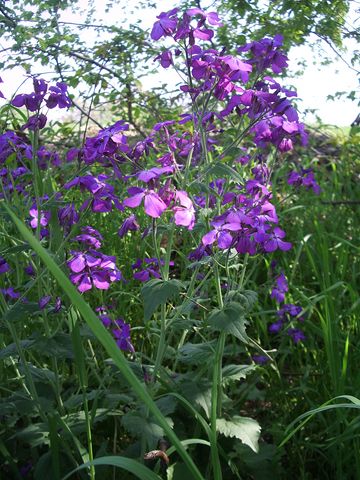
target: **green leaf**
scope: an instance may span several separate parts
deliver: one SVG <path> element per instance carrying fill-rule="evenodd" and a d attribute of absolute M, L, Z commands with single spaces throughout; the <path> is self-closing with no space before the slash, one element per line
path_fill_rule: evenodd
<path fill-rule="evenodd" d="M 199 344 L 187 343 L 179 349 L 179 361 L 186 364 L 191 364 L 198 365 L 207 362 L 213 358 L 216 344 L 216 340 L 202 343 Z"/>
<path fill-rule="evenodd" d="M 54 357 L 62 359 L 74 359 L 74 354 L 71 341 L 71 338 L 69 334 L 60 332 L 49 338 L 43 337 L 39 338 L 33 348 L 40 353 L 46 356 Z"/>
<path fill-rule="evenodd" d="M 230 364 L 223 367 L 222 372 L 222 377 L 224 385 L 226 385 L 234 381 L 237 381 L 241 379 L 245 379 L 247 375 L 254 371 L 256 367 L 252 365 L 238 365 Z"/>
<path fill-rule="evenodd" d="M 250 290 L 231 290 L 226 294 L 226 299 L 228 303 L 232 302 L 236 302 L 240 304 L 245 310 L 250 311 L 254 306 L 257 302 L 258 296 L 257 292 Z"/>
<path fill-rule="evenodd" d="M 249 446 L 253 451 L 258 452 L 259 447 L 258 444 L 261 428 L 257 421 L 253 419 L 246 417 L 235 416 L 230 419 L 232 420 L 221 419 L 217 419 L 216 425 L 217 431 L 227 437 L 235 437 L 241 440 L 245 444 Z"/>
<path fill-rule="evenodd" d="M 211 408 L 211 383 L 205 380 L 201 381 L 197 381 L 196 383 L 192 381 L 184 382 L 181 383 L 181 390 L 183 394 L 190 402 L 193 406 L 195 404 L 199 406 L 204 410 L 207 417 L 210 418 Z"/>
<path fill-rule="evenodd" d="M 226 304 L 223 309 L 215 309 L 210 315 L 208 320 L 210 325 L 215 331 L 219 331 L 234 335 L 235 337 L 239 339 L 243 342 L 248 344 L 248 338 L 246 332 L 246 326 L 247 322 L 244 317 L 245 311 L 242 305 L 236 302 L 231 302 Z"/>
<path fill-rule="evenodd" d="M 104 457 L 98 458 L 90 462 L 85 463 L 72 471 L 62 478 L 62 480 L 67 480 L 75 473 L 82 469 L 90 467 L 91 465 L 98 466 L 113 466 L 118 467 L 130 472 L 138 478 L 142 480 L 161 480 L 160 477 L 153 472 L 148 468 L 133 459 L 122 457 L 108 456 L 110 457 Z"/>
<path fill-rule="evenodd" d="M 148 444 L 150 448 L 154 448 L 157 444 L 158 440 L 164 436 L 164 431 L 153 418 L 147 418 L 139 412 L 129 412 L 122 417 L 121 422 L 123 427 L 130 433 L 134 436 L 140 438 L 145 437 Z M 174 422 L 168 417 L 166 417 L 168 424 L 172 427 Z"/>
<path fill-rule="evenodd" d="M 144 299 L 144 321 L 148 321 L 156 310 L 158 306 L 164 304 L 171 298 L 178 294 L 182 286 L 182 284 L 179 280 L 173 279 L 166 281 L 159 279 L 152 279 L 144 285 L 141 291 Z"/>
<path fill-rule="evenodd" d="M 38 303 L 34 302 L 30 302 L 28 303 L 17 303 L 13 306 L 9 308 L 1 318 L 1 321 L 17 322 L 20 321 L 27 322 L 31 315 L 40 311 Z"/>
<path fill-rule="evenodd" d="M 11 344 L 7 345 L 4 349 L 0 350 L 0 360 L 2 360 L 8 357 L 18 355 L 17 345 L 14 343 Z M 25 339 L 20 341 L 20 346 L 23 351 L 31 349 L 37 341 L 37 339 L 35 338 L 28 338 L 30 339 Z"/>

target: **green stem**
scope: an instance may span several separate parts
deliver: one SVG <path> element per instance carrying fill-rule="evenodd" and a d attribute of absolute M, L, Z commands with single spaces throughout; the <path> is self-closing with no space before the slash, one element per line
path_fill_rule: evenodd
<path fill-rule="evenodd" d="M 222 474 L 217 441 L 217 433 L 216 426 L 217 418 L 221 415 L 222 403 L 222 360 L 225 346 L 226 334 L 222 332 L 219 337 L 215 354 L 214 362 L 213 377 L 211 393 L 211 413 L 210 417 L 211 429 L 211 455 L 214 478 L 214 480 L 222 480 Z M 215 284 L 219 306 L 221 310 L 224 306 L 221 288 L 221 281 L 217 263 L 214 264 Z"/>
<path fill-rule="evenodd" d="M 161 315 L 160 336 L 157 351 L 154 369 L 153 375 L 154 377 L 154 381 L 156 380 L 156 376 L 158 371 L 161 366 L 164 354 L 166 350 L 166 311 L 166 304 L 161 304 Z M 173 223 L 170 227 L 169 236 L 168 234 L 166 253 L 165 258 L 165 262 L 162 273 L 164 281 L 169 281 L 169 271 L 172 248 L 174 229 Z M 154 239 L 155 244 L 157 245 L 156 236 Z M 160 257 L 158 257 L 159 266 L 160 264 Z"/>

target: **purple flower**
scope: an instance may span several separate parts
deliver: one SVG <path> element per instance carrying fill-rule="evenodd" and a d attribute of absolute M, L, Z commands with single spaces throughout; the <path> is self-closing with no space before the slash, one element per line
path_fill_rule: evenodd
<path fill-rule="evenodd" d="M 56 297 L 55 304 L 53 309 L 53 313 L 57 313 L 61 310 L 62 302 L 60 297 Z"/>
<path fill-rule="evenodd" d="M 195 222 L 195 210 L 192 202 L 185 191 L 177 191 L 175 197 L 175 201 L 177 204 L 172 208 L 174 215 L 175 224 L 180 226 L 184 226 L 191 230 L 193 229 Z"/>
<path fill-rule="evenodd" d="M 167 208 L 167 206 L 164 202 L 154 190 L 143 189 L 136 187 L 129 187 L 128 192 L 131 196 L 125 199 L 123 203 L 125 207 L 135 208 L 139 206 L 144 198 L 144 208 L 146 214 L 153 218 L 159 218 L 162 214 Z"/>
<path fill-rule="evenodd" d="M 51 297 L 52 296 L 48 295 L 43 297 L 39 300 L 39 306 L 40 310 L 42 310 L 47 306 L 51 299 Z"/>
<path fill-rule="evenodd" d="M 29 129 L 29 130 L 33 131 L 44 128 L 47 122 L 47 118 L 45 114 L 40 113 L 29 117 L 27 122 L 21 127 L 21 130 Z"/>
<path fill-rule="evenodd" d="M 264 241 L 263 246 L 265 252 L 272 252 L 278 249 L 285 251 L 286 251 L 292 248 L 292 244 L 288 242 L 285 242 L 282 240 L 285 236 L 285 232 L 278 227 L 275 227 L 272 233 L 268 234 L 268 238 Z"/>
<path fill-rule="evenodd" d="M 268 357 L 264 355 L 253 355 L 252 358 L 255 363 L 261 365 L 263 365 L 270 361 L 269 357 Z"/>
<path fill-rule="evenodd" d="M 177 25 L 177 13 L 179 9 L 175 8 L 167 12 L 161 12 L 159 16 L 156 16 L 159 20 L 154 23 L 152 30 L 150 35 L 153 40 L 159 40 L 163 36 L 170 36 L 174 32 Z"/>
<path fill-rule="evenodd" d="M 13 105 L 17 107 L 25 106 L 29 111 L 34 112 L 40 109 L 41 104 L 44 98 L 47 91 L 47 84 L 44 79 L 39 79 L 33 78 L 34 91 L 30 94 L 20 94 L 15 96 L 11 103 Z"/>
<path fill-rule="evenodd" d="M 283 327 L 283 321 L 281 320 L 279 320 L 275 322 L 271 324 L 270 324 L 268 329 L 270 333 L 275 333 L 275 334 L 280 332 L 280 331 Z"/>
<path fill-rule="evenodd" d="M 219 18 L 218 14 L 215 12 L 210 12 L 208 13 L 199 8 L 191 8 L 186 11 L 186 14 L 189 16 L 200 15 L 203 19 L 207 20 L 210 25 L 219 26 L 223 26 L 223 24 Z"/>
<path fill-rule="evenodd" d="M 21 294 L 20 293 L 15 291 L 13 287 L 8 287 L 10 288 L 1 289 L 1 291 L 5 298 L 12 299 L 16 299 L 20 298 Z"/>
<path fill-rule="evenodd" d="M 121 350 L 129 351 L 134 354 L 135 350 L 130 339 L 130 325 L 126 323 L 120 318 L 114 321 L 115 327 L 112 331 L 113 335 L 115 339 L 116 343 Z"/>
<path fill-rule="evenodd" d="M 35 272 L 34 267 L 30 264 L 24 268 L 25 273 L 30 276 L 35 276 Z"/>
<path fill-rule="evenodd" d="M 278 303 L 282 303 L 284 301 L 285 295 L 285 294 L 288 290 L 288 283 L 286 278 L 284 274 L 282 273 L 275 279 L 276 285 L 272 290 L 271 293 L 270 297 L 275 299 Z"/>
<path fill-rule="evenodd" d="M 86 226 L 81 228 L 82 234 L 79 235 L 73 238 L 72 241 L 77 241 L 86 245 L 93 248 L 98 249 L 101 247 L 101 243 L 102 237 L 100 233 L 96 230 L 90 226 Z"/>
<path fill-rule="evenodd" d="M 29 211 L 29 213 L 32 218 L 30 222 L 31 227 L 35 230 L 38 226 L 39 223 L 41 227 L 44 227 L 48 225 L 50 220 L 51 214 L 49 211 L 42 211 L 41 209 L 38 213 L 38 208 L 37 208 L 36 204 L 34 204 Z M 38 214 L 39 213 L 40 213 L 40 218 L 39 220 Z"/>
<path fill-rule="evenodd" d="M 99 317 L 101 320 L 103 324 L 106 328 L 109 328 L 111 326 L 112 322 L 112 321 L 111 317 L 106 314 L 103 314 L 99 315 Z"/>
<path fill-rule="evenodd" d="M 304 341 L 306 338 L 305 334 L 299 329 L 293 328 L 289 328 L 291 329 L 288 329 L 287 333 L 297 345 L 300 341 Z"/>
<path fill-rule="evenodd" d="M 122 132 L 129 130 L 129 125 L 123 120 L 119 120 L 113 125 L 102 130 L 94 137 L 87 138 L 85 144 L 83 154 L 84 152 L 84 157 L 85 163 L 90 164 L 100 160 L 104 157 L 108 160 L 110 156 L 120 152 L 129 153 L 129 148 L 127 144 L 127 138 Z"/>
<path fill-rule="evenodd" d="M 111 283 L 123 279 L 121 272 L 115 265 L 116 258 L 113 256 L 107 256 L 96 250 L 91 250 L 87 253 L 77 252 L 72 252 L 73 256 L 67 263 L 69 269 L 73 272 L 70 276 L 70 280 L 77 286 L 78 290 L 82 293 L 89 290 L 93 287 L 104 290 L 109 288 Z"/>
<path fill-rule="evenodd" d="M 162 175 L 166 173 L 173 173 L 175 167 L 171 166 L 166 166 L 164 167 L 154 167 L 148 170 L 141 171 L 137 176 L 139 180 L 148 183 L 152 180 L 159 178 Z"/>
<path fill-rule="evenodd" d="M 2 274 L 8 272 L 10 269 L 10 267 L 6 261 L 1 255 L 0 257 L 0 274 Z"/>
<path fill-rule="evenodd" d="M 162 67 L 165 68 L 165 69 L 171 67 L 169 66 L 173 64 L 172 54 L 170 50 L 166 50 L 161 53 L 161 54 L 154 58 L 154 61 L 159 60 Z"/>
<path fill-rule="evenodd" d="M 252 59 L 248 61 L 256 65 L 258 72 L 262 72 L 267 68 L 271 66 L 274 73 L 281 73 L 282 70 L 287 67 L 287 56 L 279 49 L 282 45 L 283 41 L 283 37 L 280 35 L 275 35 L 274 39 L 264 38 L 258 41 L 254 41 L 238 48 L 239 53 L 250 51 L 252 55 Z"/>
<path fill-rule="evenodd" d="M 79 222 L 79 215 L 76 210 L 74 204 L 72 203 L 73 204 L 69 204 L 64 207 L 59 209 L 58 212 L 58 219 L 60 224 L 68 230 L 70 230 L 71 226 Z"/>
<path fill-rule="evenodd" d="M 0 98 L 5 98 L 5 97 L 1 91 L 0 92 Z M 2 79 L 1 78 L 0 76 L 0 83 L 4 83 Z"/>
<path fill-rule="evenodd" d="M 123 223 L 119 229 L 118 232 L 119 237 L 122 238 L 125 236 L 128 231 L 134 231 L 139 230 L 140 226 L 137 222 L 135 214 L 131 214 Z"/>
<path fill-rule="evenodd" d="M 47 101 L 46 99 L 46 104 L 49 109 L 55 108 L 57 105 L 60 109 L 63 108 L 69 108 L 72 104 L 71 100 L 67 94 L 67 85 L 63 82 L 59 82 L 54 86 L 49 87 L 49 95 Z"/>
<path fill-rule="evenodd" d="M 312 188 L 315 194 L 319 194 L 321 191 L 320 187 L 317 183 L 315 179 L 313 171 L 310 169 L 302 169 L 302 171 L 300 172 L 293 171 L 289 174 L 287 182 L 289 185 L 293 185 L 297 187 L 304 186 L 308 189 Z"/>
<path fill-rule="evenodd" d="M 159 262 L 157 258 L 147 258 L 143 261 L 139 258 L 132 266 L 132 270 L 138 270 L 133 273 L 133 278 L 142 282 L 148 281 L 151 277 L 156 278 L 161 278 L 159 271 L 160 267 Z M 164 261 L 161 259 L 160 264 L 164 266 Z"/>

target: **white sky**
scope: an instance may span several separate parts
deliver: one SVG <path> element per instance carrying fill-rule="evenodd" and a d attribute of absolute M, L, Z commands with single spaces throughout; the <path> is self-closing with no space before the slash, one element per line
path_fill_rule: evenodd
<path fill-rule="evenodd" d="M 300 100 L 298 104 L 300 111 L 307 109 L 317 109 L 317 115 L 326 123 L 341 126 L 349 126 L 358 114 L 357 102 L 343 98 L 332 101 L 327 100 L 327 96 L 339 91 L 344 91 L 359 90 L 359 80 L 355 71 L 346 66 L 342 61 L 338 60 L 330 48 L 324 45 L 324 52 L 335 60 L 331 65 L 321 66 L 319 61 L 322 57 L 322 53 L 316 54 L 307 46 L 295 47 L 290 50 L 289 61 L 290 70 L 294 72 L 297 70 L 297 62 L 301 59 L 305 59 L 308 64 L 302 76 L 296 75 L 287 82 L 297 89 Z M 157 8 L 137 11 L 135 7 L 137 2 L 128 3 L 129 7 L 126 13 L 128 18 L 124 20 L 124 12 L 120 9 L 112 9 L 109 14 L 102 13 L 104 4 L 103 0 L 95 0 L 94 4 L 99 7 L 99 16 L 97 23 L 112 25 L 127 24 L 135 22 L 140 16 L 142 27 L 150 29 L 155 20 L 156 15 L 162 11 L 166 11 L 177 5 L 175 0 L 156 0 Z M 24 72 L 20 67 L 13 70 L 0 73 L 4 83 L 0 85 L 0 89 L 8 99 L 25 78 Z M 146 87 L 156 86 L 160 83 L 167 82 L 171 85 L 175 85 L 178 80 L 176 74 L 169 70 L 161 70 L 158 75 L 146 79 Z M 82 22 L 83 18 L 79 13 L 75 14 L 69 11 L 63 15 L 62 21 Z M 349 41 L 345 43 L 349 53 L 357 48 L 356 44 Z M 348 22 L 354 24 L 358 16 L 354 11 L 349 14 Z M 315 117 L 309 114 L 304 118 L 308 122 L 313 122 Z M 88 0 L 81 0 L 82 7 L 86 10 L 88 5 Z M 350 55 L 344 52 L 344 58 L 349 59 Z M 87 35 L 92 35 L 93 31 L 89 28 Z M 0 48 L 5 46 L 2 41 Z"/>

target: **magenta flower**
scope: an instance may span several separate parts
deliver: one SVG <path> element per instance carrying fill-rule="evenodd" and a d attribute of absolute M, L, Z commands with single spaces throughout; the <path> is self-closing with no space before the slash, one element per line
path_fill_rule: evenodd
<path fill-rule="evenodd" d="M 29 211 L 29 213 L 32 218 L 30 222 L 31 227 L 35 230 L 38 226 L 39 223 L 41 227 L 44 227 L 48 225 L 51 217 L 51 215 L 50 211 L 42 211 L 38 212 L 37 206 L 34 204 Z M 39 213 L 40 213 L 40 220 L 38 214 Z"/>
<path fill-rule="evenodd" d="M 152 30 L 150 35 L 153 40 L 159 40 L 163 36 L 169 36 L 173 34 L 177 25 L 177 16 L 178 8 L 175 8 L 167 12 L 161 12 L 159 16 L 156 16 L 159 20 L 154 23 Z"/>
<path fill-rule="evenodd" d="M 195 210 L 192 202 L 185 191 L 177 191 L 175 195 L 175 199 L 176 205 L 172 208 L 174 215 L 175 224 L 180 226 L 184 226 L 191 230 L 193 229 L 195 222 Z"/>
<path fill-rule="evenodd" d="M 89 290 L 93 287 L 104 290 L 108 289 L 111 283 L 123 279 L 121 272 L 116 266 L 115 257 L 105 255 L 98 251 L 94 250 L 90 250 L 88 253 L 76 252 L 72 252 L 73 256 L 67 263 L 69 269 L 73 272 L 70 276 L 70 280 L 77 286 L 78 290 L 82 293 Z"/>
<path fill-rule="evenodd" d="M 144 208 L 146 214 L 153 218 L 159 218 L 162 214 L 167 208 L 166 204 L 164 202 L 155 191 L 141 188 L 137 187 L 129 187 L 128 192 L 131 196 L 125 199 L 123 203 L 124 207 L 134 208 L 138 207 L 144 199 Z"/>
<path fill-rule="evenodd" d="M 191 8 L 186 11 L 186 14 L 189 16 L 200 15 L 203 19 L 207 20 L 210 25 L 219 26 L 223 26 L 223 24 L 219 18 L 218 14 L 215 12 L 210 12 L 208 13 L 199 8 Z"/>

